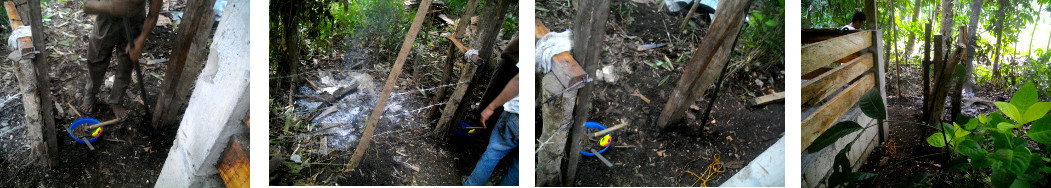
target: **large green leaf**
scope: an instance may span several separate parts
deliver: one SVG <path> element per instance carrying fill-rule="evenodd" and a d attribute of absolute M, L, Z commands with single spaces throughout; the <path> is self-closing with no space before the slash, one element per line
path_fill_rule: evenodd
<path fill-rule="evenodd" d="M 882 120 L 886 119 L 886 112 L 883 100 L 880 94 L 879 90 L 872 89 L 868 92 L 861 98 L 859 102 L 859 106 L 864 114 L 872 118 Z"/>
<path fill-rule="evenodd" d="M 1051 103 L 1047 102 L 1037 102 L 1029 107 L 1024 113 L 1024 117 L 1027 121 L 1027 122 L 1036 120 L 1040 118 L 1045 116 L 1050 109 L 1051 111 Z"/>
<path fill-rule="evenodd" d="M 969 135 L 971 132 L 965 129 L 961 128 L 958 124 L 954 123 L 953 124 L 954 138 L 960 138 Z"/>
<path fill-rule="evenodd" d="M 963 127 L 967 130 L 975 130 L 981 123 L 982 122 L 978 119 L 980 118 L 970 118 Z"/>
<path fill-rule="evenodd" d="M 842 137 L 854 132 L 863 129 L 860 125 L 855 122 L 851 121 L 844 121 L 836 124 L 831 127 L 824 132 L 814 140 L 811 145 L 807 147 L 807 153 L 813 153 L 819 151 L 832 144 L 839 140 Z"/>
<path fill-rule="evenodd" d="M 957 147 L 957 151 L 964 155 L 969 157 L 973 157 L 984 156 L 986 153 L 981 147 L 978 143 L 970 139 L 965 139 L 961 141 Z"/>
<path fill-rule="evenodd" d="M 1003 133 L 1012 133 L 1010 132 L 1015 126 L 1016 125 L 1005 122 L 999 122 L 1001 123 L 997 124 L 997 130 L 998 130 Z"/>
<path fill-rule="evenodd" d="M 1038 102 L 1038 96 L 1037 91 L 1033 83 L 1026 83 L 1020 88 L 1015 92 L 1011 99 L 1010 103 L 1014 105 L 1020 111 L 1024 111 L 1034 104 Z"/>
<path fill-rule="evenodd" d="M 1020 124 L 1025 124 L 1021 122 L 1024 120 L 1021 118 L 1024 118 L 1018 108 L 1014 105 L 1010 103 L 1002 102 L 994 102 L 995 105 L 999 108 L 1001 112 L 1012 119 Z"/>
<path fill-rule="evenodd" d="M 945 142 L 945 138 L 943 134 L 941 133 L 934 133 L 934 134 L 930 136 L 926 139 L 927 143 L 934 147 L 945 147 L 946 143 Z"/>
<path fill-rule="evenodd" d="M 1016 175 L 1003 170 L 993 170 L 992 176 L 991 178 L 991 182 L 993 185 L 993 187 L 1001 188 L 1010 187 L 1010 186 L 1015 180 L 1016 179 Z"/>
<path fill-rule="evenodd" d="M 1033 122 L 1031 127 L 1029 131 L 1025 135 L 1037 142 L 1043 144 L 1051 144 L 1051 116 L 1045 116 Z"/>
<path fill-rule="evenodd" d="M 1030 158 L 1031 153 L 1029 149 L 1025 147 L 1016 147 L 1013 151 L 1009 161 L 1005 161 L 1006 164 L 1003 166 L 1009 171 L 1017 175 L 1020 175 L 1025 173 L 1029 166 Z"/>

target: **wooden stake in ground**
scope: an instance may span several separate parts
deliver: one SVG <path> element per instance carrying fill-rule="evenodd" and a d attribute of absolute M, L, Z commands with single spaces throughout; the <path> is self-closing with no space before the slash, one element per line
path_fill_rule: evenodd
<path fill-rule="evenodd" d="M 215 20 L 213 6 L 216 0 L 197 0 L 188 2 L 186 16 L 177 28 L 175 42 L 172 49 L 172 55 L 165 74 L 152 119 L 152 125 L 157 128 L 178 123 L 176 119 L 182 113 L 183 107 L 188 102 L 193 86 L 206 62 L 208 51 L 208 40 Z"/>
<path fill-rule="evenodd" d="M 477 39 L 472 43 L 472 49 L 477 49 L 483 65 L 490 59 L 494 47 L 498 38 L 499 30 L 502 26 L 502 21 L 505 17 L 505 14 L 510 4 L 510 0 L 501 0 L 494 3 L 492 7 L 481 17 L 483 18 L 481 32 Z M 473 79 L 479 65 L 472 63 L 465 63 L 463 71 L 457 83 L 466 83 L 458 85 L 449 99 L 435 128 L 431 134 L 438 138 L 443 139 L 458 112 L 459 107 L 464 104 L 463 98 L 466 93 L 474 83 L 468 83 Z"/>
<path fill-rule="evenodd" d="M 58 151 L 57 146 L 56 129 L 54 125 L 54 118 L 52 113 L 54 105 L 51 96 L 49 71 L 50 67 L 46 60 L 49 55 L 49 51 L 45 49 L 45 44 L 44 27 L 42 20 L 41 6 L 39 0 L 30 0 L 29 4 L 32 32 L 33 37 L 34 35 L 33 45 L 39 52 L 34 59 L 34 63 L 36 71 L 38 86 L 44 89 L 37 89 L 40 101 L 41 109 L 41 119 L 45 128 L 46 132 L 45 138 L 48 146 L 48 156 L 49 162 L 56 160 Z"/>
<path fill-rule="evenodd" d="M 934 90 L 930 108 L 928 109 L 931 113 L 927 120 L 929 124 L 937 127 L 941 127 L 941 116 L 944 109 L 945 99 L 948 93 L 951 88 L 950 84 L 953 79 L 952 75 L 957 64 L 962 60 L 964 55 L 963 53 L 965 49 L 962 47 L 965 42 L 953 50 L 953 51 L 940 70 L 936 70 L 938 75 L 935 79 L 936 83 L 935 84 L 936 88 Z M 965 33 L 960 35 L 961 39 L 960 41 L 967 41 L 966 39 L 967 35 Z M 962 29 L 961 31 L 966 31 L 966 29 Z"/>
<path fill-rule="evenodd" d="M 48 156 L 49 148 L 44 138 L 45 130 L 44 122 L 41 118 L 42 111 L 38 85 L 36 73 L 31 53 L 25 53 L 35 51 L 32 36 L 16 38 L 19 51 L 14 53 L 19 53 L 19 57 L 14 63 L 14 68 L 19 87 L 19 91 L 22 95 L 22 104 L 25 113 L 24 118 L 26 126 L 26 133 L 27 139 L 30 139 L 29 146 L 31 155 L 28 157 L 38 159 L 39 164 L 48 165 L 50 158 L 43 156 Z M 4 3 L 12 30 L 25 27 L 13 1 L 6 1 Z"/>
<path fill-rule="evenodd" d="M 442 77 L 438 83 L 447 83 L 451 80 L 453 73 L 453 65 L 457 62 L 457 58 L 461 57 L 462 52 L 457 53 L 456 44 L 451 40 L 446 58 L 442 65 Z M 466 29 L 471 23 L 470 18 L 474 16 L 475 10 L 478 0 L 469 0 L 465 8 L 464 13 L 456 24 L 453 34 L 449 37 L 456 39 L 462 36 Z M 436 93 L 429 103 L 429 105 L 434 105 L 442 101 L 445 97 L 447 93 L 447 88 L 443 87 L 436 90 Z M 427 110 L 424 117 L 431 118 L 438 108 L 436 107 Z"/>
<path fill-rule="evenodd" d="M 713 22 L 704 38 L 709 40 L 704 41 L 690 61 L 676 87 L 658 118 L 658 124 L 662 129 L 673 123 L 680 121 L 689 105 L 698 99 L 712 86 L 733 50 L 731 46 L 744 22 L 746 11 L 752 1 L 746 0 L 744 1 L 721 1 L 715 17 L 720 18 Z"/>
<path fill-rule="evenodd" d="M 385 86 L 377 103 L 370 115 L 363 134 L 345 171 L 353 170 L 357 167 L 368 148 L 376 126 L 385 110 L 386 104 L 390 96 L 390 93 L 397 82 L 398 77 L 401 73 L 405 62 L 410 51 L 413 43 L 421 28 L 422 23 L 432 0 L 423 0 L 418 9 L 408 32 L 404 40 L 394 65 L 386 80 Z"/>
<path fill-rule="evenodd" d="M 597 0 L 588 2 L 593 3 L 589 5 L 582 5 L 575 16 L 573 28 L 574 32 L 572 36 L 573 42 L 572 55 L 584 68 L 585 73 L 593 73 L 601 63 L 600 56 L 604 47 L 603 43 L 605 38 L 606 24 L 610 9 L 610 0 Z M 581 155 L 579 153 L 582 147 L 580 142 L 584 137 L 586 132 L 584 126 L 585 122 L 588 121 L 588 111 L 591 107 L 593 85 L 589 84 L 585 84 L 578 92 L 577 103 L 574 107 L 574 119 L 568 141 L 569 147 L 568 153 L 569 159 L 566 172 L 565 185 L 568 186 L 575 182 L 576 169 Z"/>

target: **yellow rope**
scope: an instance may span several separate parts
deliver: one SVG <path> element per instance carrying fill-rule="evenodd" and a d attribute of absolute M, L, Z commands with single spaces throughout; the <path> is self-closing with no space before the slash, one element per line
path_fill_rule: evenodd
<path fill-rule="evenodd" d="M 698 181 L 702 182 L 701 187 L 708 187 L 707 183 L 710 179 L 713 174 L 724 172 L 723 168 L 724 166 L 720 159 L 720 154 L 714 154 L 712 163 L 710 163 L 706 169 L 702 174 L 705 177 L 702 177 L 692 172 L 688 171 L 684 171 L 683 173 L 688 173 L 696 177 L 698 179 L 690 186 L 693 186 Z"/>
<path fill-rule="evenodd" d="M 898 158 L 897 148 L 902 146 L 892 144 L 894 141 L 895 140 L 891 139 L 887 142 L 886 146 L 888 149 L 888 153 L 892 155 L 893 158 Z"/>

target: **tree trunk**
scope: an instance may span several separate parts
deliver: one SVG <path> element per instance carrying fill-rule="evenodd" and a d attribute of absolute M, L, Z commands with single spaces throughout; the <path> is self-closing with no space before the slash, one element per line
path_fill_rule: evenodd
<path fill-rule="evenodd" d="M 905 48 L 905 53 L 904 57 L 906 61 L 911 57 L 916 40 L 916 34 L 913 32 L 909 32 L 909 35 L 908 42 Z M 914 3 L 914 8 L 912 12 L 911 20 L 910 22 L 914 23 L 918 21 L 919 11 L 922 6 L 923 5 L 921 0 L 915 0 Z"/>
<path fill-rule="evenodd" d="M 1002 41 L 1002 35 L 1004 18 L 1005 14 L 1003 10 L 1004 6 L 1004 0 L 998 0 L 998 11 L 997 16 L 998 22 L 996 22 L 997 25 L 995 30 L 995 34 L 997 38 L 997 42 L 994 54 L 995 56 L 993 63 L 993 78 L 994 82 L 998 83 L 1001 77 L 1000 68 L 1001 51 Z"/>
<path fill-rule="evenodd" d="M 983 0 L 971 0 L 971 11 L 969 17 L 968 35 L 967 48 L 967 52 L 965 61 L 963 62 L 965 66 L 965 73 L 963 76 L 965 88 L 970 88 L 973 86 L 973 82 L 971 78 L 971 74 L 974 69 L 974 60 L 975 54 L 977 38 L 976 32 L 979 25 L 982 9 L 981 11 Z"/>
<path fill-rule="evenodd" d="M 1030 36 L 1035 36 L 1035 31 L 1037 27 L 1038 25 L 1039 27 L 1040 15 L 1039 17 L 1040 11 L 1041 10 L 1042 10 L 1044 6 L 1045 5 L 1041 3 L 1041 5 L 1039 9 L 1037 9 L 1037 13 L 1036 20 L 1034 23 L 1034 27 L 1031 31 L 1031 32 Z M 1035 39 L 1035 37 L 1030 37 L 1030 40 L 1026 55 L 1029 56 L 1031 55 L 1031 51 L 1032 47 L 1033 39 Z"/>

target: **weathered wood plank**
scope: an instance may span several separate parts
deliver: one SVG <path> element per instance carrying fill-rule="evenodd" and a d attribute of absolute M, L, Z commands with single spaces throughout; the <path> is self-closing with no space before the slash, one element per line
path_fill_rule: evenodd
<path fill-rule="evenodd" d="M 682 120 L 685 111 L 691 103 L 698 100 L 714 84 L 722 69 L 726 65 L 732 50 L 733 42 L 743 26 L 747 7 L 751 6 L 752 0 L 744 1 L 721 1 L 715 17 L 719 17 L 712 24 L 704 38 L 711 39 L 703 42 L 688 64 L 676 87 L 662 111 L 657 123 L 659 127 L 664 128 L 671 124 Z"/>
<path fill-rule="evenodd" d="M 208 52 L 208 41 L 211 36 L 215 20 L 213 6 L 216 0 L 199 0 L 188 2 L 186 9 L 186 16 L 177 28 L 175 41 L 172 50 L 171 59 L 165 72 L 164 77 L 154 110 L 151 124 L 156 128 L 177 124 L 177 120 L 183 112 L 183 107 L 187 103 L 193 87 L 204 65 Z"/>
<path fill-rule="evenodd" d="M 801 106 L 803 111 L 816 105 L 822 100 L 833 94 L 839 88 L 848 83 L 869 70 L 873 67 L 873 53 L 867 53 L 857 58 L 848 63 L 833 69 L 831 71 L 803 84 L 801 91 Z"/>
<path fill-rule="evenodd" d="M 224 182 L 226 187 L 235 188 L 245 188 L 249 187 L 250 175 L 250 165 L 248 139 L 242 136 L 236 135 L 231 137 L 227 147 L 221 155 L 217 165 L 217 167 L 220 176 Z"/>
<path fill-rule="evenodd" d="M 872 45 L 871 31 L 862 31 L 810 44 L 804 45 L 801 50 L 801 73 L 808 73 L 825 66 L 837 60 L 841 59 L 866 48 Z"/>
<path fill-rule="evenodd" d="M 839 94 L 834 97 L 827 103 L 817 109 L 814 113 L 807 117 L 802 122 L 802 141 L 801 143 L 802 149 L 806 149 L 814 140 L 839 119 L 847 110 L 855 105 L 863 94 L 875 86 L 876 79 L 874 73 L 869 73 L 862 77 Z"/>
<path fill-rule="evenodd" d="M 778 92 L 776 93 L 757 97 L 751 100 L 749 100 L 749 105 L 753 107 L 764 105 L 770 103 L 779 101 L 783 101 L 785 97 L 785 93 L 783 92 Z"/>
<path fill-rule="evenodd" d="M 354 170 L 360 163 L 361 159 L 367 151 L 376 127 L 379 121 L 381 116 L 385 110 L 390 94 L 397 82 L 398 78 L 402 72 L 403 67 L 415 40 L 420 31 L 425 16 L 431 4 L 431 0 L 423 0 L 420 5 L 417 11 L 409 30 L 404 39 L 394 65 L 389 74 L 382 92 L 372 112 L 371 112 L 365 128 L 362 134 L 361 139 L 358 143 L 345 171 Z"/>

